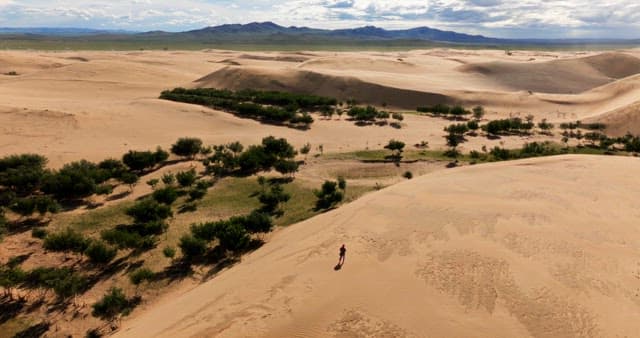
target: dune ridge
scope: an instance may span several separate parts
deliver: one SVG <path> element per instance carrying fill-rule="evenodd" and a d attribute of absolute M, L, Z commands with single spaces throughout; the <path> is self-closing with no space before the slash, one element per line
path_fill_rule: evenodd
<path fill-rule="evenodd" d="M 335 97 L 341 100 L 354 99 L 359 102 L 377 105 L 385 103 L 392 107 L 407 109 L 414 109 L 418 106 L 427 104 L 454 103 L 453 99 L 442 94 L 433 93 L 414 90 L 396 88 L 363 81 L 355 77 L 335 76 L 308 71 L 292 70 L 271 71 L 266 69 L 254 67 L 239 67 L 228 66 L 201 78 L 194 82 L 195 87 L 207 87 L 226 88 L 236 90 L 252 88 L 254 89 L 286 91 Z"/>
<path fill-rule="evenodd" d="M 637 223 L 638 198 L 636 173 L 640 170 L 640 162 L 632 157 L 560 156 L 470 167 L 435 173 L 370 194 L 351 204 L 283 230 L 262 248 L 244 258 L 242 263 L 201 286 L 183 294 L 167 298 L 164 302 L 126 322 L 115 337 L 185 337 L 382 336 L 405 337 L 595 337 L 632 336 L 640 330 L 640 323 L 627 319 L 640 315 L 640 302 L 637 295 L 637 248 L 640 244 L 640 228 Z M 343 242 L 348 246 L 346 263 L 340 271 L 334 271 L 338 248 Z"/>

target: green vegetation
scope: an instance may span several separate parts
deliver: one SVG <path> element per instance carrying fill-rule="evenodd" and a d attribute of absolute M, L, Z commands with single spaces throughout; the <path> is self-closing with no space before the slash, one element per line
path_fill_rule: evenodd
<path fill-rule="evenodd" d="M 135 285 L 140 285 L 142 282 L 147 281 L 151 281 L 157 276 L 154 272 L 147 268 L 139 268 L 133 272 L 129 275 L 131 283 Z"/>
<path fill-rule="evenodd" d="M 325 181 L 322 185 L 320 190 L 315 190 L 314 193 L 318 199 L 316 203 L 316 210 L 324 210 L 329 209 L 334 207 L 344 199 L 345 192 L 346 188 L 346 183 L 342 178 L 337 181 Z"/>
<path fill-rule="evenodd" d="M 202 151 L 202 146 L 203 144 L 201 140 L 197 138 L 190 138 L 184 137 L 186 138 L 180 138 L 176 143 L 172 145 L 171 149 L 171 153 L 175 154 L 175 155 L 192 159 L 198 154 Z"/>
<path fill-rule="evenodd" d="M 129 169 L 134 171 L 139 172 L 152 168 L 168 159 L 169 153 L 165 151 L 158 147 L 155 151 L 136 151 L 130 150 L 127 154 L 123 155 L 122 161 Z"/>
<path fill-rule="evenodd" d="M 314 119 L 307 112 L 332 110 L 337 103 L 337 99 L 311 95 L 272 91 L 243 90 L 239 91 L 221 90 L 209 88 L 200 88 L 194 89 L 177 88 L 162 92 L 160 98 L 180 102 L 203 105 L 218 109 L 224 110 L 242 117 L 246 117 L 270 123 L 287 124 L 296 127 L 308 128 Z"/>
<path fill-rule="evenodd" d="M 416 108 L 417 111 L 421 113 L 426 113 L 435 116 L 459 119 L 463 118 L 467 115 L 471 114 L 472 112 L 467 110 L 463 107 L 458 105 L 454 106 L 450 106 L 445 104 L 439 104 L 432 106 L 424 106 Z"/>
<path fill-rule="evenodd" d="M 482 129 L 491 135 L 520 135 L 529 133 L 533 129 L 534 125 L 533 121 L 528 121 L 524 122 L 521 118 L 510 118 L 508 119 L 494 120 L 487 123 L 486 125 L 482 126 Z"/>
<path fill-rule="evenodd" d="M 127 298 L 122 289 L 116 288 L 111 288 L 103 297 L 102 299 L 93 305 L 92 316 L 101 318 L 101 319 L 110 321 L 116 318 L 116 316 L 121 315 L 126 316 L 139 304 L 140 300 L 138 297 L 131 298 Z"/>

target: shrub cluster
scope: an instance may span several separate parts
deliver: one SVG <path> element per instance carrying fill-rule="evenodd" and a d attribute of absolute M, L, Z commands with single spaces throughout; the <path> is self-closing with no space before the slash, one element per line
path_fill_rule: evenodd
<path fill-rule="evenodd" d="M 316 209 L 320 210 L 332 208 L 343 200 L 344 198 L 346 187 L 346 181 L 340 177 L 337 181 L 325 181 L 322 185 L 320 190 L 314 190 L 314 193 L 318 199 L 316 203 Z"/>
<path fill-rule="evenodd" d="M 519 118 L 510 118 L 508 119 L 503 119 L 490 121 L 486 125 L 482 126 L 483 130 L 492 135 L 504 135 L 521 134 L 530 132 L 534 126 L 534 122 L 526 121 L 526 122 Z"/>
<path fill-rule="evenodd" d="M 224 176 L 239 171 L 245 174 L 254 174 L 260 171 L 266 171 L 275 168 L 280 172 L 284 174 L 291 174 L 298 170 L 298 164 L 293 160 L 297 153 L 292 145 L 288 143 L 286 139 L 270 136 L 263 139 L 261 145 L 252 145 L 245 150 L 244 146 L 237 142 L 213 147 L 213 154 L 204 161 L 208 171 L 219 176 Z"/>
<path fill-rule="evenodd" d="M 252 118 L 268 122 L 289 123 L 296 125 L 310 126 L 314 119 L 306 112 L 313 111 L 324 111 L 333 110 L 338 100 L 331 98 L 311 95 L 272 91 L 243 90 L 238 92 L 208 88 L 200 88 L 194 89 L 176 88 L 169 91 L 162 92 L 160 98 L 175 101 L 203 105 L 227 111 L 240 116 Z"/>
<path fill-rule="evenodd" d="M 119 315 L 128 315 L 140 302 L 140 297 L 127 298 L 122 289 L 116 288 L 111 288 L 103 297 L 103 298 L 94 304 L 92 314 L 94 316 L 106 320 L 112 320 Z"/>
<path fill-rule="evenodd" d="M 459 105 L 451 106 L 444 104 L 439 104 L 432 106 L 422 106 L 415 109 L 419 112 L 424 113 L 428 113 L 437 116 L 460 118 L 465 116 L 471 114 L 472 112 Z"/>

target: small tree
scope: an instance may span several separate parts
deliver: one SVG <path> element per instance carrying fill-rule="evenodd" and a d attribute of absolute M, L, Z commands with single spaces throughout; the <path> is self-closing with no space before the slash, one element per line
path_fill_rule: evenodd
<path fill-rule="evenodd" d="M 156 201 L 160 203 L 162 203 L 166 205 L 171 205 L 177 200 L 178 196 L 178 191 L 174 188 L 170 186 L 168 186 L 154 191 L 152 195 L 152 198 Z"/>
<path fill-rule="evenodd" d="M 280 174 L 285 175 L 289 175 L 293 176 L 297 172 L 299 167 L 298 163 L 292 160 L 278 160 L 274 165 L 275 170 L 279 172 Z"/>
<path fill-rule="evenodd" d="M 166 258 L 173 259 L 175 256 L 176 252 L 175 248 L 171 247 L 172 246 L 168 246 L 163 249 L 163 254 Z"/>
<path fill-rule="evenodd" d="M 181 187 L 188 187 L 192 185 L 196 182 L 197 178 L 196 174 L 195 169 L 191 169 L 191 170 L 180 172 L 176 174 L 176 179 L 178 183 Z"/>
<path fill-rule="evenodd" d="M 111 321 L 121 314 L 127 316 L 137 305 L 138 301 L 135 299 L 128 299 L 121 288 L 111 288 L 103 297 L 102 299 L 93 305 L 92 316 L 102 318 L 100 319 Z"/>
<path fill-rule="evenodd" d="M 393 139 L 389 141 L 389 142 L 384 148 L 392 151 L 392 157 L 396 160 L 394 161 L 399 162 L 402 158 L 402 153 L 405 147 L 405 143 L 404 142 Z"/>
<path fill-rule="evenodd" d="M 150 199 L 145 199 L 138 202 L 131 207 L 126 210 L 126 214 L 134 219 L 135 223 L 147 223 L 155 221 L 162 221 L 172 216 L 173 216 L 172 212 L 170 207 L 166 205 L 158 203 L 156 200 Z"/>
<path fill-rule="evenodd" d="M 322 186 L 320 190 L 314 190 L 314 193 L 318 199 L 316 203 L 316 209 L 328 209 L 335 206 L 335 205 L 343 200 L 344 196 L 344 192 L 338 189 L 338 182 L 330 181 L 325 181 Z"/>
<path fill-rule="evenodd" d="M 174 175 L 170 173 L 166 173 L 168 174 L 164 174 L 161 179 L 164 184 L 168 186 L 173 185 L 173 184 L 175 181 L 175 175 Z"/>
<path fill-rule="evenodd" d="M 134 173 L 128 172 L 124 173 L 123 173 L 119 179 L 122 183 L 129 185 L 130 190 L 133 190 L 134 186 L 138 183 L 139 179 L 139 176 Z"/>
<path fill-rule="evenodd" d="M 184 258 L 189 261 L 202 256 L 206 252 L 207 244 L 205 240 L 186 234 L 180 238 L 179 246 L 182 252 Z"/>
<path fill-rule="evenodd" d="M 152 281 L 155 277 L 156 274 L 154 272 L 147 268 L 139 268 L 130 274 L 129 276 L 131 283 L 137 286 L 138 285 L 145 281 Z"/>
<path fill-rule="evenodd" d="M 303 147 L 300 148 L 300 153 L 304 155 L 305 157 L 305 162 L 306 162 L 308 154 L 310 153 L 311 149 L 311 145 L 310 143 L 306 143 Z"/>
<path fill-rule="evenodd" d="M 477 106 L 473 108 L 472 113 L 473 111 L 473 116 L 475 120 L 479 121 L 483 118 L 485 114 L 485 110 L 484 107 L 480 106 Z"/>
<path fill-rule="evenodd" d="M 247 247 L 250 241 L 250 238 L 245 228 L 241 225 L 237 223 L 231 222 L 226 222 L 218 231 L 217 236 L 219 240 L 219 244 L 223 249 L 231 251 L 236 253 L 241 251 Z"/>
<path fill-rule="evenodd" d="M 266 233 L 270 232 L 273 228 L 273 221 L 269 215 L 256 210 L 254 210 L 248 215 L 243 218 L 241 222 L 242 224 L 249 233 Z"/>
<path fill-rule="evenodd" d="M 285 192 L 283 187 L 278 184 L 273 184 L 268 191 L 264 191 L 259 194 L 259 200 L 263 205 L 262 210 L 271 213 L 276 212 L 279 208 L 280 204 L 289 201 L 291 195 Z"/>
<path fill-rule="evenodd" d="M 108 246 L 101 241 L 92 241 L 91 243 L 84 252 L 91 262 L 97 264 L 107 264 L 113 260 L 117 254 L 117 249 Z"/>
<path fill-rule="evenodd" d="M 160 181 L 158 180 L 160 179 L 151 179 L 146 182 L 147 186 L 148 185 L 154 190 L 155 190 Z"/>
<path fill-rule="evenodd" d="M 43 243 L 43 247 L 47 250 L 58 252 L 66 252 L 83 253 L 87 249 L 89 242 L 86 238 L 79 233 L 69 228 L 59 233 L 52 233 L 46 236 Z"/>
<path fill-rule="evenodd" d="M 186 137 L 178 139 L 176 143 L 172 145 L 171 150 L 172 153 L 178 156 L 185 157 L 192 159 L 201 152 L 203 143 L 200 139 L 196 138 L 188 138 Z"/>

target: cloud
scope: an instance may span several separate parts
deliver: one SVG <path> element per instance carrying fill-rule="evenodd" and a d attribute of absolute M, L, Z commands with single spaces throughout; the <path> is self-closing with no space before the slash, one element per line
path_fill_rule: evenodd
<path fill-rule="evenodd" d="M 32 26 L 115 28 L 135 30 L 153 30 L 160 29 L 172 31 L 200 28 L 204 26 L 228 23 L 245 23 L 255 21 L 274 21 L 280 24 L 329 28 L 339 28 L 366 25 L 375 25 L 387 28 L 404 28 L 424 25 L 442 29 L 504 37 L 640 37 L 640 4 L 635 0 L 523 0 L 516 1 L 498 0 L 251 0 L 191 0 L 173 1 L 151 0 L 0 0 L 0 25 L 17 27 Z"/>

